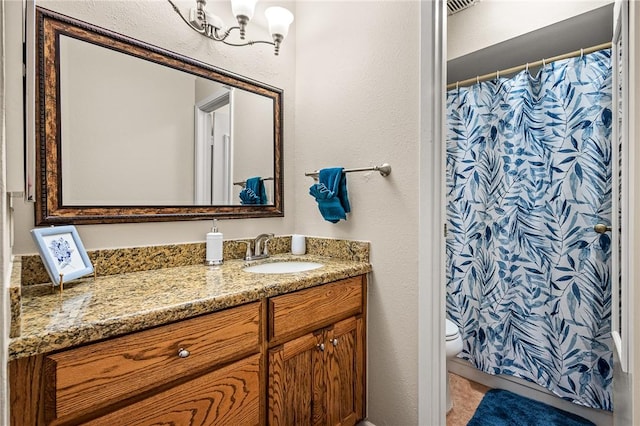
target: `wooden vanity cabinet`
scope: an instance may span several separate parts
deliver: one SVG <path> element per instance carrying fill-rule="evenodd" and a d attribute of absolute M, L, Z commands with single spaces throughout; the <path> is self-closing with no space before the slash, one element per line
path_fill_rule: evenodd
<path fill-rule="evenodd" d="M 365 307 L 366 281 L 364 275 L 272 298 L 269 303 L 269 320 L 270 348 L 268 356 L 268 424 L 275 425 L 354 425 L 364 417 L 365 373 Z"/>
<path fill-rule="evenodd" d="M 121 425 L 183 424 L 196 425 L 225 424 L 255 425 L 260 423 L 264 369 L 262 359 L 262 302 L 257 302 L 58 352 L 12 361 L 10 365 L 11 418 L 13 426 L 100 424 Z"/>
<path fill-rule="evenodd" d="M 164 424 L 187 425 L 353 425 L 364 417 L 365 373 L 366 276 L 362 275 L 285 294 L 189 319 L 69 349 L 14 360 L 9 363 L 11 426 L 54 425 L 151 425 Z"/>

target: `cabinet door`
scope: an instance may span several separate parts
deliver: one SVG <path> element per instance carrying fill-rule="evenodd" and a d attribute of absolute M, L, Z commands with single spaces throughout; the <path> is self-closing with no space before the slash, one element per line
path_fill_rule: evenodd
<path fill-rule="evenodd" d="M 326 391 L 324 381 L 324 351 L 326 346 L 323 341 L 323 333 L 321 332 L 310 333 L 285 343 L 269 351 L 268 421 L 270 425 L 294 425 L 298 426 L 315 425 L 323 425 L 327 423 L 325 400 Z"/>
<path fill-rule="evenodd" d="M 326 378 L 327 386 L 327 400 L 330 425 L 355 425 L 357 421 L 363 418 L 364 372 L 364 324 L 362 318 L 353 317 L 337 323 L 326 332 L 327 340 Z"/>

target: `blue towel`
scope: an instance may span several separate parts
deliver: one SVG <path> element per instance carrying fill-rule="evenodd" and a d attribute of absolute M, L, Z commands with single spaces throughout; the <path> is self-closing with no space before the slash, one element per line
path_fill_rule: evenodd
<path fill-rule="evenodd" d="M 320 170 L 318 179 L 319 181 L 310 187 L 309 192 L 316 199 L 320 212 L 325 220 L 335 223 L 342 219 L 346 220 L 346 213 L 350 213 L 350 205 L 347 192 L 346 176 L 343 172 L 343 168 L 326 168 Z"/>
<path fill-rule="evenodd" d="M 265 188 L 263 180 L 259 177 L 253 177 L 246 180 L 246 184 L 244 188 L 240 191 L 239 196 L 241 200 L 241 204 L 267 204 L 267 197 Z"/>

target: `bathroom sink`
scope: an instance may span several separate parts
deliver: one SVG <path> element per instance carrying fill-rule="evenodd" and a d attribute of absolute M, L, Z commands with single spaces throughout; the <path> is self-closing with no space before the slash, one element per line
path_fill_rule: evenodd
<path fill-rule="evenodd" d="M 319 268 L 325 265 L 314 262 L 292 261 L 290 262 L 279 262 L 265 263 L 257 265 L 245 267 L 244 271 L 253 273 L 274 274 L 281 274 L 301 272 L 307 271 Z"/>

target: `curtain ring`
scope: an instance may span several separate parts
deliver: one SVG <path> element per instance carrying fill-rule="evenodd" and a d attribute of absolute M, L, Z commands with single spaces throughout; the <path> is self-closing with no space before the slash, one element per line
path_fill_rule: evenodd
<path fill-rule="evenodd" d="M 581 48 L 580 51 L 580 57 L 583 58 L 584 54 L 584 48 Z"/>
<path fill-rule="evenodd" d="M 459 81 L 456 81 L 456 90 L 459 90 Z"/>
<path fill-rule="evenodd" d="M 543 58 L 542 60 L 543 68 L 546 67 L 546 60 Z"/>
<path fill-rule="evenodd" d="M 500 72 L 498 69 L 496 72 L 496 79 L 499 79 L 500 77 Z"/>
<path fill-rule="evenodd" d="M 527 61 L 525 68 L 526 71 L 529 72 L 529 64 Z"/>
<path fill-rule="evenodd" d="M 479 84 L 480 83 L 479 78 L 479 76 L 476 76 L 476 83 Z"/>

